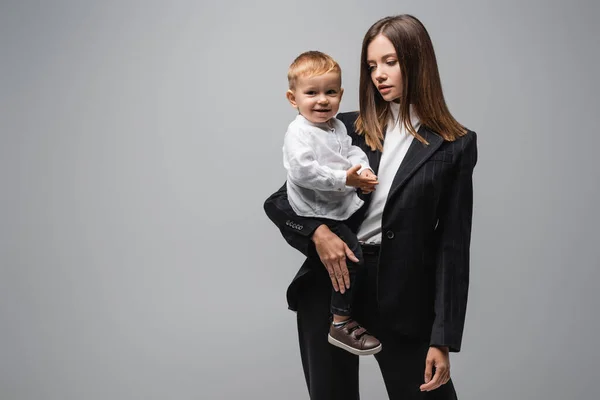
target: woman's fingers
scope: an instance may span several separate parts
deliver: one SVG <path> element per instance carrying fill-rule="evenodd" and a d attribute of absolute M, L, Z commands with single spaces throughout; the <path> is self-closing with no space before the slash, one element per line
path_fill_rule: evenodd
<path fill-rule="evenodd" d="M 345 293 L 346 285 L 344 279 L 344 268 L 346 274 L 348 273 L 345 267 L 345 256 L 343 260 L 339 259 L 339 257 L 335 257 L 332 261 L 337 285 L 341 294 Z M 342 266 L 343 263 L 343 268 Z"/>
<path fill-rule="evenodd" d="M 420 386 L 421 391 L 429 391 L 434 390 L 445 384 L 449 381 L 450 377 L 449 367 L 444 364 L 440 364 L 439 366 L 435 366 L 435 373 L 433 374 L 433 378 L 428 381 L 427 378 L 431 376 L 432 366 L 433 368 L 433 364 L 426 363 L 425 381 L 426 383 Z"/>
<path fill-rule="evenodd" d="M 332 283 L 333 289 L 337 292 L 339 291 L 339 287 L 333 266 L 332 264 L 323 259 L 321 259 L 322 262 L 327 270 Z"/>
<path fill-rule="evenodd" d="M 440 387 L 442 383 L 441 380 L 441 374 L 436 370 L 435 374 L 433 375 L 433 379 L 432 379 L 427 383 L 423 385 L 420 386 L 421 391 L 429 391 L 434 390 Z"/>
<path fill-rule="evenodd" d="M 427 354 L 425 365 L 424 384 L 420 386 L 420 391 L 430 391 L 438 388 L 450 380 L 450 367 L 448 350 L 435 347 L 430 347 Z"/>
<path fill-rule="evenodd" d="M 345 290 L 341 292 L 343 293 L 350 288 L 350 278 L 349 273 L 346 262 L 346 257 L 344 254 L 344 257 L 339 260 L 339 269 L 341 270 L 342 280 L 341 282 L 338 282 L 341 288 L 345 288 Z M 346 247 L 345 243 L 343 247 Z"/>
<path fill-rule="evenodd" d="M 427 384 L 432 380 L 433 374 L 433 360 L 429 359 L 427 359 L 426 362 L 426 364 L 424 376 L 424 380 L 425 384 Z"/>
<path fill-rule="evenodd" d="M 354 254 L 350 250 L 344 241 L 339 238 L 336 234 L 327 229 L 321 229 L 319 233 L 313 234 L 313 239 L 317 252 L 331 279 L 334 290 L 343 293 L 350 287 L 350 279 L 346 261 L 347 255 L 352 261 L 358 262 Z"/>
<path fill-rule="evenodd" d="M 329 274 L 334 290 L 343 294 L 350 285 L 350 281 L 349 272 L 347 268 L 346 261 L 345 249 L 347 246 L 344 242 L 340 240 L 342 247 L 334 250 L 321 260 L 325 266 Z M 347 250 L 354 256 L 351 251 Z"/>
<path fill-rule="evenodd" d="M 345 256 L 342 261 L 340 258 L 339 253 L 335 252 L 321 258 L 321 261 L 325 267 L 327 271 L 332 282 L 332 285 L 335 291 L 338 292 L 344 293 L 347 286 L 345 282 L 347 280 L 349 281 L 348 271 L 345 264 Z"/>
<path fill-rule="evenodd" d="M 347 245 L 348 244 L 344 243 L 344 248 L 346 257 L 352 261 L 355 262 L 359 262 L 359 260 L 352 251 Z"/>

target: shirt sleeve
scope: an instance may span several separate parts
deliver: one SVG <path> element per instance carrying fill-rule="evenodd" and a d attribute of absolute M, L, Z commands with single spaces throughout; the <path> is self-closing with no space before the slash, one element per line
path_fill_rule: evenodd
<path fill-rule="evenodd" d="M 293 183 L 301 187 L 314 190 L 327 191 L 344 191 L 346 187 L 346 171 L 342 170 L 335 170 L 325 165 L 321 165 L 317 160 L 310 134 L 299 129 L 290 127 L 286 133 L 284 141 L 283 151 L 284 155 L 284 166 L 287 171 L 288 180 Z"/>
<path fill-rule="evenodd" d="M 352 140 L 350 136 L 346 134 L 345 139 L 349 146 L 348 159 L 351 162 L 352 166 L 359 164 L 361 165 L 361 168 L 356 172 L 360 175 L 365 169 L 369 169 L 373 172 L 369 165 L 368 158 L 365 152 L 359 147 L 352 144 Z"/>

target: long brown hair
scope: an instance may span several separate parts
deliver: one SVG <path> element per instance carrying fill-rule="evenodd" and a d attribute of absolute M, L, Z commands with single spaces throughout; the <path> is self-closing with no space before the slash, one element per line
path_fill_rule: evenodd
<path fill-rule="evenodd" d="M 416 132 L 410 121 L 410 106 L 420 119 L 420 123 L 441 136 L 448 141 L 452 141 L 466 134 L 466 129 L 456 121 L 449 111 L 444 98 L 437 64 L 432 42 L 428 33 L 423 24 L 412 15 L 400 15 L 380 19 L 368 30 L 363 40 L 360 67 L 359 104 L 360 112 L 355 124 L 357 133 L 365 135 L 367 145 L 374 150 L 383 150 L 382 142 L 391 112 L 389 103 L 382 98 L 372 81 L 371 74 L 367 60 L 367 47 L 380 34 L 389 39 L 395 48 L 401 72 L 402 84 L 399 119 L 413 136 L 423 143 L 427 144 L 424 138 Z"/>

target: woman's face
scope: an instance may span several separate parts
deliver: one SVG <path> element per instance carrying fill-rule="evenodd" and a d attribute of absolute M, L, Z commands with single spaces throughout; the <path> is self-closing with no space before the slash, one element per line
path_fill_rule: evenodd
<path fill-rule="evenodd" d="M 367 48 L 367 62 L 371 76 L 372 81 L 384 100 L 389 101 L 399 100 L 402 93 L 402 84 L 401 73 L 397 55 L 394 46 L 388 38 L 380 34 L 371 41 Z"/>

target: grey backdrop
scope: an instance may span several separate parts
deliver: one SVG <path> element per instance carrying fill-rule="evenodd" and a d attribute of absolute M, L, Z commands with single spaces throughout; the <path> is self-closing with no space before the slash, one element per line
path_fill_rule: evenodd
<path fill-rule="evenodd" d="M 476 169 L 471 288 L 463 351 L 451 357 L 453 375 L 460 399 L 561 399 L 598 397 L 598 318 L 599 246 L 599 100 L 598 1 L 517 1 L 241 1 L 202 2 L 68 1 L 2 1 L 0 8 L 0 400 L 193 399 L 307 399 L 296 342 L 295 315 L 286 309 L 284 290 L 303 258 L 287 245 L 262 211 L 263 200 L 284 182 L 281 148 L 284 130 L 295 114 L 284 98 L 287 67 L 296 55 L 311 48 L 328 52 L 342 64 L 345 90 L 341 111 L 357 110 L 358 63 L 362 35 L 373 22 L 384 16 L 411 12 L 424 22 L 434 41 L 447 100 L 457 119 L 479 133 L 479 163 Z M 377 364 L 369 357 L 362 360 L 361 379 L 363 399 L 386 398 Z"/>

